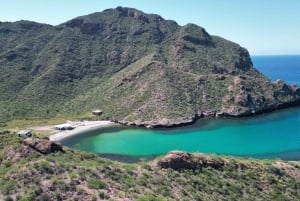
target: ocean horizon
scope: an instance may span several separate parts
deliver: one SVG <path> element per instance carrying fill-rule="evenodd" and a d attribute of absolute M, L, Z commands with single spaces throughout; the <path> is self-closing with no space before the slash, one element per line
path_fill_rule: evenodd
<path fill-rule="evenodd" d="M 298 55 L 259 55 L 251 56 L 252 61 L 255 68 L 257 69 L 265 75 L 269 77 L 272 81 L 276 81 L 277 79 L 281 79 L 285 81 L 286 83 L 291 84 L 296 84 L 300 86 L 300 54 Z"/>

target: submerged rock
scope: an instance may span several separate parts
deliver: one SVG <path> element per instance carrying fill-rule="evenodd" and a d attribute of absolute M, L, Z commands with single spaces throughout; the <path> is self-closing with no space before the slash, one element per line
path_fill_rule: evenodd
<path fill-rule="evenodd" d="M 157 162 L 157 165 L 163 168 L 170 168 L 175 170 L 188 169 L 192 169 L 192 170 L 196 169 L 200 169 L 203 167 L 211 167 L 217 169 L 221 167 L 225 164 L 223 160 L 219 159 L 215 159 L 209 156 L 203 154 L 195 153 L 194 154 L 180 151 L 171 151 L 164 157 Z"/>

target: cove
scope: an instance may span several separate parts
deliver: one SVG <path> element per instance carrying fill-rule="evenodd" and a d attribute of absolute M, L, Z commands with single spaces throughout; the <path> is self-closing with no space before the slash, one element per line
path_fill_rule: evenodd
<path fill-rule="evenodd" d="M 191 126 L 171 129 L 148 129 L 118 126 L 118 127 L 103 128 L 96 131 L 83 133 L 63 140 L 62 143 L 67 146 L 77 149 L 99 154 L 102 156 L 121 161 L 134 162 L 141 160 L 147 160 L 166 153 L 172 150 L 181 150 L 186 151 L 228 155 L 259 158 L 278 158 L 288 160 L 300 160 L 300 107 L 296 107 L 265 114 L 246 118 L 230 119 L 201 119 Z M 300 55 L 283 55 L 279 56 L 253 56 L 252 59 L 255 67 L 269 77 L 273 82 L 277 79 L 282 79 L 291 84 L 296 84 L 300 85 Z"/>
<path fill-rule="evenodd" d="M 185 151 L 249 157 L 260 158 L 279 158 L 287 160 L 300 160 L 300 107 L 296 107 L 253 117 L 234 119 L 201 119 L 191 126 L 182 127 L 170 129 L 152 129 L 129 127 L 119 126 L 107 128 L 103 128 L 95 131 L 84 133 L 64 139 L 62 143 L 67 146 L 77 149 L 95 153 L 118 160 L 143 159 L 150 159 L 156 156 L 164 154 L 172 150 L 181 150 Z"/>

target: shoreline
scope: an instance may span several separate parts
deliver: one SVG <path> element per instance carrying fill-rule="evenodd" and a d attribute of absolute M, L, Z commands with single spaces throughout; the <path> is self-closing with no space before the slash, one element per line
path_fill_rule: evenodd
<path fill-rule="evenodd" d="M 65 138 L 79 134 L 85 132 L 95 130 L 100 128 L 105 127 L 116 125 L 116 123 L 109 121 L 84 121 L 82 122 L 71 122 L 69 123 L 77 127 L 73 128 L 75 129 L 69 130 L 59 131 L 55 133 L 50 135 L 49 138 L 50 141 L 60 141 Z"/>
<path fill-rule="evenodd" d="M 70 124 L 76 127 L 72 130 L 54 130 L 55 125 L 41 126 L 34 127 L 30 127 L 27 129 L 38 131 L 54 131 L 48 137 L 50 141 L 60 141 L 64 139 L 84 132 L 96 130 L 103 127 L 107 127 L 116 125 L 120 125 L 138 127 L 142 127 L 150 129 L 153 128 L 173 128 L 191 125 L 195 124 L 198 120 L 210 118 L 210 119 L 225 118 L 231 118 L 235 119 L 259 116 L 260 115 L 269 114 L 273 112 L 286 110 L 284 109 L 300 108 L 298 104 L 293 105 L 277 107 L 276 109 L 263 110 L 254 114 L 247 115 L 233 116 L 228 115 L 222 116 L 216 116 L 217 112 L 207 112 L 207 114 L 195 115 L 191 118 L 179 119 L 173 120 L 175 119 L 163 119 L 160 121 L 135 122 L 113 121 L 106 120 L 92 121 L 88 120 L 82 121 L 66 121 L 67 124 Z"/>
<path fill-rule="evenodd" d="M 250 112 L 248 111 L 243 113 L 235 114 L 224 113 L 215 111 L 200 111 L 200 113 L 194 114 L 192 116 L 183 118 L 171 119 L 163 118 L 159 120 L 148 121 L 144 121 L 144 122 L 139 120 L 131 122 L 129 121 L 115 121 L 116 123 L 127 126 L 143 127 L 148 128 L 173 128 L 192 125 L 196 123 L 198 120 L 210 118 L 211 119 L 225 118 L 230 119 L 236 119 L 256 117 L 262 115 L 270 114 L 275 112 L 296 108 L 300 108 L 300 99 L 296 101 L 291 103 L 283 103 L 279 105 L 272 107 L 262 109 L 255 112 Z"/>

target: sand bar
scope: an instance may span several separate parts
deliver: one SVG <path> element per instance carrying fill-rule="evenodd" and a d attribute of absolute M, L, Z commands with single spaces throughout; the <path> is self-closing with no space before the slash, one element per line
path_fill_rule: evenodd
<path fill-rule="evenodd" d="M 104 127 L 116 125 L 116 124 L 110 121 L 85 121 L 81 122 L 67 122 L 77 127 L 72 130 L 58 131 L 58 132 L 49 136 L 49 139 L 52 141 L 59 141 L 67 137 L 68 137 L 79 134 L 80 133 L 92 130 L 95 130 Z"/>

